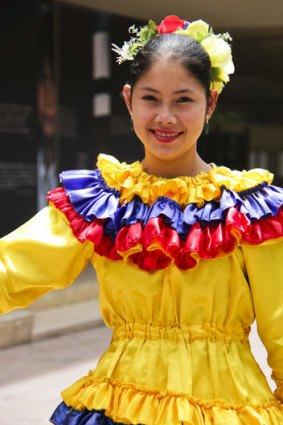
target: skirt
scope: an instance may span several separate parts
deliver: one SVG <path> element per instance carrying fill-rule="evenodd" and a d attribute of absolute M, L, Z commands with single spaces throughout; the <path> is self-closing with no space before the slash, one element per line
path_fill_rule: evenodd
<path fill-rule="evenodd" d="M 113 422 L 113 420 L 106 416 L 103 410 L 98 411 L 94 410 L 90 411 L 86 409 L 80 412 L 72 408 L 67 406 L 63 401 L 55 410 L 50 419 L 50 422 L 55 425 L 125 425 L 117 422 Z"/>

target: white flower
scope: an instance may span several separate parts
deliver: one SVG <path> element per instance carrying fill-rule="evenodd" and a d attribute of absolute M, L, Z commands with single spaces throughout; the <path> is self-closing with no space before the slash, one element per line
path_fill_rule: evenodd
<path fill-rule="evenodd" d="M 129 49 L 130 45 L 128 42 L 124 42 L 123 46 L 121 48 L 115 44 L 112 43 L 112 50 L 119 55 L 117 57 L 117 62 L 120 64 L 127 60 L 133 60 L 133 57 Z"/>
<path fill-rule="evenodd" d="M 222 38 L 226 41 L 230 41 L 231 43 L 232 39 L 232 38 L 228 32 L 226 32 L 222 34 Z"/>

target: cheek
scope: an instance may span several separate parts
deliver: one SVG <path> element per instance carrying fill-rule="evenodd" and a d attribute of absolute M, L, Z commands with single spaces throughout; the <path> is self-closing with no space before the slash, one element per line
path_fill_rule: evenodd
<path fill-rule="evenodd" d="M 146 126 L 149 122 L 152 117 L 152 115 L 149 111 L 144 109 L 145 108 L 135 108 L 137 109 L 133 109 L 133 114 L 132 114 L 134 122 L 135 124 L 142 126 L 140 125 Z"/>
<path fill-rule="evenodd" d="M 201 123 L 203 123 L 205 119 L 206 113 L 206 109 L 203 107 L 195 107 L 197 108 L 192 108 L 189 112 L 189 113 L 183 115 L 183 121 L 191 124 L 195 124 L 197 126 Z"/>

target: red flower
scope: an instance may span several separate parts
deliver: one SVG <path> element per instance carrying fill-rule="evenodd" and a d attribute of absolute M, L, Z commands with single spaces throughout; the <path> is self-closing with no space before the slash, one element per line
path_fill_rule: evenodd
<path fill-rule="evenodd" d="M 164 18 L 160 25 L 156 26 L 156 30 L 161 34 L 169 34 L 174 32 L 179 29 L 183 29 L 185 21 L 180 19 L 178 16 L 172 15 Z"/>

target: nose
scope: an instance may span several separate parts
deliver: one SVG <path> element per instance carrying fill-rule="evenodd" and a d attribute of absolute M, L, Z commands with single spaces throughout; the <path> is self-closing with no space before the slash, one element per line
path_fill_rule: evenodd
<path fill-rule="evenodd" d="M 161 105 L 156 115 L 156 117 L 155 119 L 157 124 L 168 125 L 176 124 L 177 120 L 175 115 L 169 106 L 165 105 Z"/>

